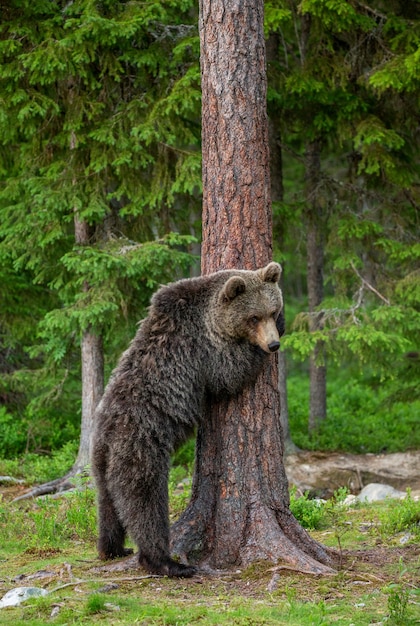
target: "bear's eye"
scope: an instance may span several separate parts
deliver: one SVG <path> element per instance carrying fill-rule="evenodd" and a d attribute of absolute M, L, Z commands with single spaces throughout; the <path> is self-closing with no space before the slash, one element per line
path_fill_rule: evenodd
<path fill-rule="evenodd" d="M 275 311 L 271 314 L 272 316 L 272 318 L 276 321 L 278 316 L 277 311 Z"/>
<path fill-rule="evenodd" d="M 253 325 L 255 325 L 259 323 L 260 319 L 258 316 L 251 316 L 253 317 L 249 318 L 249 322 Z"/>

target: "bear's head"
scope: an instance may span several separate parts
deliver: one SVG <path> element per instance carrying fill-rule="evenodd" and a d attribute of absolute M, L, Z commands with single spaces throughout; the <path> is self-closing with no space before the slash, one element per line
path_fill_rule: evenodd
<path fill-rule="evenodd" d="M 256 271 L 248 271 L 244 270 L 233 273 L 224 283 L 218 295 L 217 308 L 217 324 L 219 333 L 227 337 L 241 341 L 248 341 L 253 345 L 258 346 L 267 353 L 275 352 L 280 347 L 280 335 L 283 331 L 283 321 L 278 318 L 282 314 L 283 302 L 282 295 L 279 285 L 281 273 L 281 265 L 271 262 L 265 267 Z"/>

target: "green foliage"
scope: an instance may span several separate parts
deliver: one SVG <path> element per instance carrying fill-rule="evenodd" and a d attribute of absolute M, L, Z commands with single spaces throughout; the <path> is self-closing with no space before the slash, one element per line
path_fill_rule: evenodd
<path fill-rule="evenodd" d="M 171 469 L 169 480 L 169 495 L 171 514 L 174 519 L 178 517 L 186 507 L 190 499 L 192 482 L 191 481 L 191 465 L 188 471 L 179 464 Z"/>
<path fill-rule="evenodd" d="M 106 328 L 109 334 L 113 334 L 123 315 L 129 316 L 134 301 L 138 313 L 138 308 L 145 310 L 151 294 L 159 285 L 177 272 L 181 272 L 191 264 L 191 256 L 181 248 L 189 245 L 193 240 L 190 236 L 171 234 L 157 241 L 133 244 L 125 238 L 102 245 L 76 248 L 61 258 L 67 280 L 62 275 L 57 277 L 50 286 L 60 291 L 63 306 L 49 312 L 39 326 L 39 337 L 44 340 L 43 347 L 57 362 L 61 361 L 65 353 L 64 339 L 76 332 L 85 331 L 89 328 L 98 330 Z M 89 290 L 82 289 L 85 283 L 89 284 Z"/>
<path fill-rule="evenodd" d="M 77 438 L 80 415 L 79 341 L 84 331 L 92 329 L 103 337 L 108 371 L 145 312 L 151 293 L 161 283 L 188 274 L 193 243 L 200 237 L 201 174 L 200 137 L 200 79 L 197 4 L 189 0 L 156 1 L 150 4 L 80 0 L 66 5 L 41 2 L 13 4 L 3 8 L 0 31 L 0 253 L 0 399 L 8 408 L 1 412 L 0 456 L 16 456 L 27 450 L 51 450 Z M 418 401 L 418 337 L 420 302 L 418 197 L 418 93 L 419 17 L 416 3 L 376 7 L 337 0 L 305 0 L 298 7 L 283 0 L 265 2 L 265 33 L 269 39 L 268 110 L 282 147 L 283 197 L 274 205 L 275 253 L 285 266 L 284 288 L 289 331 L 283 342 L 293 360 L 306 360 L 318 342 L 322 342 L 334 387 L 333 367 L 351 363 L 375 373 L 384 388 L 379 407 L 373 408 L 378 379 L 366 388 L 366 407 L 372 426 L 366 430 L 361 399 L 354 413 L 346 397 L 340 417 L 332 392 L 328 401 L 333 425 L 307 439 L 299 405 L 291 419 L 298 425 L 300 444 L 362 449 L 362 433 L 381 430 L 379 414 L 387 432 L 374 448 L 391 449 L 392 423 L 402 423 L 394 448 L 416 440 L 411 425 Z M 324 216 L 325 297 L 317 313 L 322 323 L 316 334 L 310 332 L 305 293 L 307 220 L 314 196 Z M 305 153 L 311 140 L 321 145 L 319 180 L 315 190 L 308 190 Z M 88 228 L 84 242 L 76 238 L 75 219 Z M 341 445 L 334 430 L 337 422 L 346 424 Z"/>
<path fill-rule="evenodd" d="M 189 215 L 198 208 L 201 181 L 200 138 L 200 99 L 196 8 L 192 0 L 176 0 L 146 5 L 122 2 L 98 4 L 82 0 L 65 5 L 37 2 L 4 7 L 0 28 L 0 141 L 5 149 L 0 151 L 0 261 L 0 372 L 4 371 L 2 353 L 12 347 L 15 362 L 0 385 L 8 400 L 8 429 L 2 455 L 21 454 L 25 445 L 29 450 L 57 448 L 76 438 L 80 407 L 79 345 L 82 334 L 88 329 L 103 337 L 109 361 L 114 363 L 122 344 L 126 345 L 158 285 L 186 274 L 193 259 L 189 251 L 199 232 Z M 26 442 L 17 435 L 26 431 Z"/>
<path fill-rule="evenodd" d="M 324 347 L 318 354 L 327 361 L 329 375 L 334 379 L 331 367 L 344 364 L 357 364 L 376 373 L 387 387 L 405 400 L 418 400 L 415 366 L 408 367 L 405 355 L 418 351 L 418 334 L 420 309 L 418 263 L 418 172 L 419 136 L 411 130 L 416 124 L 418 105 L 418 82 L 412 56 L 418 54 L 419 13 L 414 2 L 404 11 L 400 5 L 374 7 L 337 0 L 305 0 L 294 10 L 289 3 L 279 0 L 268 4 L 266 30 L 271 35 L 269 74 L 269 111 L 279 126 L 278 135 L 281 140 L 284 196 L 275 209 L 275 224 L 282 238 L 279 253 L 285 265 L 284 285 L 288 332 L 282 343 L 294 360 L 307 360 L 317 344 Z M 324 276 L 324 299 L 317 312 L 309 316 L 304 298 L 306 275 L 306 238 L 312 217 L 311 206 L 316 206 L 322 225 Z M 319 170 L 315 187 L 309 190 L 307 148 L 313 140 L 320 146 Z M 315 318 L 320 326 L 314 334 L 310 328 Z M 291 300 L 295 295 L 298 300 L 298 307 Z M 272 53 L 277 43 L 277 54 Z"/>
<path fill-rule="evenodd" d="M 173 464 L 187 469 L 192 467 L 194 461 L 195 449 L 195 437 L 186 441 L 179 449 L 175 451 L 172 457 Z"/>
<path fill-rule="evenodd" d="M 94 506 L 95 497 L 93 491 L 86 489 L 66 496 L 58 503 L 48 497 L 38 500 L 35 508 L 28 512 L 28 520 L 33 529 L 32 539 L 29 543 L 29 548 L 40 549 L 47 547 L 60 548 L 67 540 L 91 541 L 95 539 L 97 531 L 96 526 L 96 512 Z"/>
<path fill-rule="evenodd" d="M 92 593 L 88 598 L 86 602 L 86 615 L 94 615 L 106 610 L 106 596 L 98 593 Z"/>
<path fill-rule="evenodd" d="M 51 455 L 44 455 L 32 453 L 25 454 L 17 458 L 5 459 L 0 459 L 0 474 L 5 475 L 10 475 L 19 478 L 23 478 L 26 483 L 48 482 L 64 475 L 72 466 L 77 452 L 78 446 L 77 440 L 73 440 L 68 442 L 58 449 L 52 451 Z M 18 450 L 13 449 L 14 456 Z"/>
<path fill-rule="evenodd" d="M 323 503 L 319 500 L 309 498 L 308 492 L 302 495 L 297 495 L 297 491 L 296 488 L 292 488 L 290 494 L 290 509 L 295 517 L 303 527 L 309 530 L 314 530 L 323 527 L 325 520 L 325 516 L 323 508 Z"/>
<path fill-rule="evenodd" d="M 387 595 L 388 593 L 387 602 L 390 620 L 389 623 L 396 626 L 402 626 L 408 623 L 408 618 L 407 611 L 410 594 L 410 590 L 406 586 L 396 583 L 392 583 L 386 589 Z"/>
<path fill-rule="evenodd" d="M 71 541 L 94 544 L 97 534 L 95 495 L 92 489 L 82 488 L 78 491 L 66 493 L 58 499 L 48 497 L 38 498 L 35 503 L 27 510 L 12 504 L 3 503 L 0 499 L 0 522 L 4 539 L 2 550 L 18 543 L 20 548 L 30 553 L 40 550 L 60 550 Z"/>
<path fill-rule="evenodd" d="M 7 458 L 17 452 L 16 451 L 24 449 L 27 440 L 27 436 L 24 424 L 17 420 L 10 414 L 7 411 L 6 407 L 0 407 L 0 458 Z"/>
<path fill-rule="evenodd" d="M 408 571 L 404 563 L 402 558 L 400 558 L 399 567 L 399 574 L 396 582 L 392 582 L 383 589 L 387 596 L 387 604 L 389 616 L 389 623 L 393 626 L 404 626 L 407 624 L 416 623 L 410 619 L 409 610 L 409 604 L 411 600 L 416 606 L 420 593 L 418 588 L 415 588 L 408 584 L 405 578 Z"/>
<path fill-rule="evenodd" d="M 303 14 L 308 13 L 319 18 L 325 28 L 341 32 L 353 28 L 362 26 L 366 30 L 371 29 L 374 25 L 373 19 L 365 18 L 359 14 L 355 8 L 345 0 L 303 0 L 300 7 Z"/>
<path fill-rule="evenodd" d="M 391 500 L 387 503 L 387 507 L 383 509 L 379 509 L 376 514 L 376 522 L 374 528 L 374 533 L 380 537 L 381 541 L 387 542 L 393 539 L 397 535 L 404 532 L 409 534 L 411 538 L 410 541 L 416 542 L 420 537 L 420 502 L 413 499 L 411 495 L 411 490 L 408 489 L 405 497 L 400 500 Z"/>
<path fill-rule="evenodd" d="M 309 434 L 307 430 L 307 419 L 309 403 L 309 388 L 305 378 L 295 375 L 288 377 L 288 389 L 289 416 L 292 438 L 296 445 L 302 449 L 321 450 L 339 450 L 356 453 L 374 453 L 403 451 L 410 448 L 417 449 L 420 445 L 418 426 L 418 414 L 420 407 L 420 401 L 402 402 L 389 395 L 392 387 L 383 386 L 377 379 L 361 375 L 353 370 L 345 370 L 335 377 L 331 374 L 327 388 L 328 414 L 326 420 L 322 422 L 317 430 Z"/>

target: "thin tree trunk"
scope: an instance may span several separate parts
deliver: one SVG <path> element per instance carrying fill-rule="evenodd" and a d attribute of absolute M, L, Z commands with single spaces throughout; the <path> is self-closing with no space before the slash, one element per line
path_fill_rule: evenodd
<path fill-rule="evenodd" d="M 319 196 L 321 167 L 320 160 L 321 145 L 319 139 L 307 144 L 306 155 L 306 180 L 307 214 L 307 282 L 309 311 L 311 315 L 310 322 L 310 331 L 316 331 L 322 327 L 322 318 L 316 314 L 316 310 L 323 300 L 324 229 L 323 211 Z M 324 346 L 320 341 L 316 346 L 310 360 L 309 374 L 310 378 L 310 395 L 309 418 L 308 426 L 310 431 L 316 429 L 321 421 L 325 419 L 327 410 L 326 401 L 326 364 L 318 362 L 324 360 Z"/>
<path fill-rule="evenodd" d="M 73 470 L 82 471 L 90 463 L 91 443 L 91 437 L 93 426 L 93 416 L 96 408 L 103 394 L 104 388 L 104 361 L 102 337 L 90 327 L 82 335 L 81 344 L 82 402 L 81 431 L 77 458 Z M 74 217 L 75 243 L 80 246 L 84 246 L 90 243 L 91 236 L 89 224 L 85 221 L 80 220 L 75 210 Z M 89 286 L 86 282 L 83 287 L 84 291 L 89 291 Z"/>
<path fill-rule="evenodd" d="M 314 314 L 316 309 L 323 300 L 324 232 L 324 224 L 323 211 L 319 196 L 320 192 L 321 166 L 320 156 L 321 150 L 321 142 L 318 138 L 307 143 L 305 159 L 306 193 L 307 210 L 306 215 L 307 239 L 307 286 L 309 310 L 311 315 L 310 330 L 315 331 L 321 327 L 321 319 Z M 314 431 L 326 417 L 327 408 L 326 403 L 326 369 L 324 358 L 324 348 L 322 343 L 317 343 L 309 363 L 309 381 L 310 389 L 308 431 Z M 304 67 L 307 57 L 310 52 L 310 37 L 312 25 L 311 14 L 307 13 L 300 16 L 301 27 L 300 50 L 302 67 Z"/>
<path fill-rule="evenodd" d="M 93 416 L 96 408 L 103 394 L 104 386 L 104 369 L 103 346 L 102 337 L 89 330 L 83 333 L 81 344 L 82 372 L 82 408 L 81 429 L 78 454 L 75 465 L 78 471 L 82 471 L 90 463 L 91 449 L 91 436 L 93 428 Z"/>
<path fill-rule="evenodd" d="M 247 389 L 237 398 L 210 406 L 198 433 L 196 460 L 191 502 L 173 528 L 172 545 L 174 552 L 200 564 L 220 568 L 244 565 L 262 559 L 275 562 L 281 559 L 304 571 L 320 573 L 330 571 L 331 553 L 311 538 L 290 513 L 288 487 L 283 461 L 277 369 L 274 357 L 259 377 L 254 388 Z M 263 0 L 212 0 L 200 0 L 200 24 L 203 102 L 203 225 L 202 272 L 207 273 L 220 269 L 240 267 L 252 269 L 265 265 L 271 258 L 271 218 L 267 120 L 265 111 L 266 91 L 263 27 Z"/>
<path fill-rule="evenodd" d="M 285 352 L 279 350 L 278 357 L 278 381 L 280 397 L 280 421 L 283 434 L 284 452 L 286 455 L 296 453 L 299 449 L 294 443 L 291 437 L 289 419 L 287 388 L 287 361 Z M 276 124 L 276 120 L 272 118 L 269 123 L 269 142 L 270 148 L 271 196 L 273 201 L 283 201 L 282 155 L 279 131 L 279 124 Z M 284 227 L 279 216 L 275 227 L 278 233 L 278 240 L 280 248 L 282 247 L 284 238 Z M 284 284 L 284 276 L 285 268 L 283 264 L 282 284 Z"/>
<path fill-rule="evenodd" d="M 74 476 L 82 472 L 90 462 L 91 440 L 94 411 L 102 396 L 104 387 L 104 362 L 102 337 L 89 328 L 82 334 L 81 345 L 82 385 L 82 409 L 81 428 L 78 453 L 74 464 L 65 476 L 35 487 L 29 491 L 15 499 L 15 501 L 52 493 L 66 491 L 74 486 L 73 480 Z M 90 229 L 88 223 L 79 219 L 75 210 L 74 218 L 75 244 L 80 245 L 88 245 L 90 241 Z M 86 282 L 82 289 L 87 291 L 89 287 Z"/>

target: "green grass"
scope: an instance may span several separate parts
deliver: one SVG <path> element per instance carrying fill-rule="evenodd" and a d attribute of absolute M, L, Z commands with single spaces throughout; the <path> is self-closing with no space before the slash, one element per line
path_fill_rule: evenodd
<path fill-rule="evenodd" d="M 319 578 L 288 571 L 272 572 L 273 564 L 259 563 L 211 577 L 187 580 L 147 577 L 142 570 L 104 572 L 96 556 L 96 532 L 95 493 L 84 484 L 81 489 L 56 499 L 46 498 L 33 501 L 10 502 L 9 488 L 2 489 L 5 495 L 0 502 L 0 598 L 8 590 L 18 586 L 36 586 L 46 588 L 50 594 L 15 607 L 0 609 L 0 623 L 5 626 L 44 626 L 49 623 L 63 625 L 78 624 L 174 626 L 196 624 L 200 626 L 233 625 L 241 626 L 288 625 L 294 626 L 367 625 L 386 621 L 387 626 L 420 624 L 418 585 L 419 556 L 418 552 L 420 504 L 409 497 L 404 502 L 386 501 L 376 505 L 359 505 L 350 509 L 343 506 L 343 490 L 325 504 L 316 504 L 307 497 L 299 499 L 292 495 L 292 508 L 303 525 L 318 528 L 310 532 L 319 542 L 342 549 L 343 560 L 341 569 L 334 575 Z M 176 487 L 184 476 L 178 468 L 171 478 L 171 506 L 175 510 L 189 491 Z M 400 543 L 401 533 L 411 535 L 405 546 Z M 277 577 L 276 584 L 268 590 L 273 575 Z"/>

